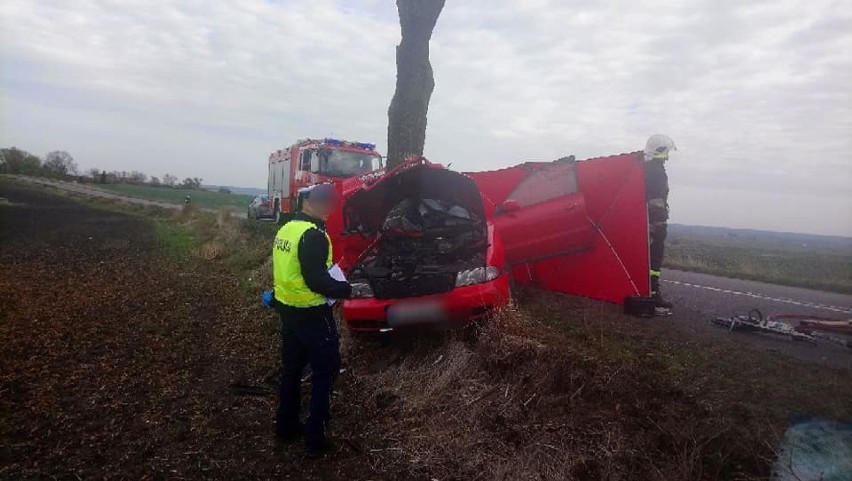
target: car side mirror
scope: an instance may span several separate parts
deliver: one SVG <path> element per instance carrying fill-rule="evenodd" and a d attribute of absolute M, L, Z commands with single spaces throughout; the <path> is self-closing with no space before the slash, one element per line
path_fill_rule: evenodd
<path fill-rule="evenodd" d="M 499 210 L 500 213 L 508 213 L 518 211 L 521 207 L 518 201 L 513 199 L 507 199 L 500 205 Z"/>

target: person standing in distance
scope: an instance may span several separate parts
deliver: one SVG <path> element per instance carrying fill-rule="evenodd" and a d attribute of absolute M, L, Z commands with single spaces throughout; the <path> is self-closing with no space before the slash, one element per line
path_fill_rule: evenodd
<path fill-rule="evenodd" d="M 292 441 L 303 435 L 307 454 L 316 454 L 327 449 L 326 426 L 329 419 L 332 388 L 340 367 L 339 337 L 332 309 L 326 299 L 345 299 L 351 296 L 351 287 L 347 282 L 335 280 L 327 271 L 332 265 L 332 248 L 331 241 L 325 230 L 325 222 L 336 207 L 337 193 L 331 184 L 319 184 L 299 191 L 302 198 L 302 210 L 280 228 L 275 238 L 273 249 L 274 305 L 281 318 L 282 368 L 279 389 L 279 404 L 276 415 L 276 436 L 283 441 Z M 312 372 L 310 412 L 304 427 L 300 423 L 302 371 L 309 364 Z"/>
<path fill-rule="evenodd" d="M 660 287 L 661 268 L 664 256 L 664 245 L 667 234 L 667 223 L 669 216 L 668 196 L 669 192 L 668 178 L 665 165 L 670 153 L 676 149 L 674 142 L 667 135 L 655 134 L 648 139 L 644 150 L 645 170 L 645 185 L 649 227 L 650 280 L 651 290 L 651 295 L 655 301 L 655 306 L 658 314 L 669 314 L 673 304 L 663 298 Z"/>

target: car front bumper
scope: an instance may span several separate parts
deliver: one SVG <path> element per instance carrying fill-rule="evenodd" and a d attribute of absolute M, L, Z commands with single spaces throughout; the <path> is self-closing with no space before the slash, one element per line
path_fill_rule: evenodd
<path fill-rule="evenodd" d="M 350 331 L 357 332 L 382 332 L 405 328 L 415 328 L 428 329 L 432 328 L 457 327 L 488 315 L 496 309 L 507 304 L 509 300 L 509 280 L 508 273 L 503 273 L 497 279 L 484 283 L 456 288 L 446 293 L 412 298 L 390 299 L 354 299 L 346 300 L 343 305 L 343 316 Z"/>

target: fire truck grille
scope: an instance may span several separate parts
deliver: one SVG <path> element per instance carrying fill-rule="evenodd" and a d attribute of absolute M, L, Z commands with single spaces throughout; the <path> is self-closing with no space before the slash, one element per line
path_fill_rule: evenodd
<path fill-rule="evenodd" d="M 456 276 L 453 272 L 448 273 L 426 274 L 414 276 L 404 280 L 398 280 L 382 279 L 373 281 L 374 296 L 378 299 L 389 299 L 415 297 L 443 293 L 451 291 L 455 286 Z"/>

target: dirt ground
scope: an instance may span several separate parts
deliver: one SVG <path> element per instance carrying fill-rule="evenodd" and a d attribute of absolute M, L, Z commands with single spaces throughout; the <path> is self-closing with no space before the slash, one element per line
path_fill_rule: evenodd
<path fill-rule="evenodd" d="M 172 254 L 148 218 L 104 210 L 0 180 L 0 313 L 0 479 L 266 479 L 585 480 L 766 479 L 778 439 L 791 416 L 801 414 L 852 419 L 850 371 L 801 362 L 764 349 L 751 351 L 741 343 L 726 344 L 620 315 L 614 306 L 534 291 L 521 292 L 517 304 L 480 329 L 435 336 L 393 339 L 389 344 L 344 336 L 345 369 L 337 383 L 333 411 L 334 453 L 318 460 L 304 459 L 299 445 L 278 446 L 271 435 L 275 397 L 264 392 L 276 367 L 278 349 L 274 318 L 260 307 L 255 290 L 221 261 Z M 259 386 L 261 395 L 246 395 L 233 389 L 234 384 Z"/>

